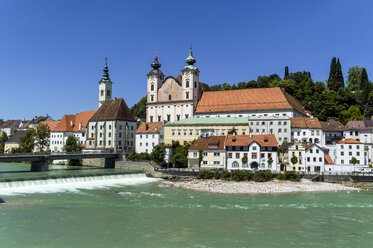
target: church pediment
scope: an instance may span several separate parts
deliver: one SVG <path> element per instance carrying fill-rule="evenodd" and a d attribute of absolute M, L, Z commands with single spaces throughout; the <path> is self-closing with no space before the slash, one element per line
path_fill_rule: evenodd
<path fill-rule="evenodd" d="M 158 91 L 158 101 L 167 101 L 182 100 L 182 88 L 178 81 L 173 77 L 169 76 L 171 77 L 167 77 L 162 85 Z"/>

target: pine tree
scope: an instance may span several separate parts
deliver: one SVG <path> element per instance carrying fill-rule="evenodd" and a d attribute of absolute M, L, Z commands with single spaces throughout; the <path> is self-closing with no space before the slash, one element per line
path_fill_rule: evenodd
<path fill-rule="evenodd" d="M 344 87 L 344 80 L 342 71 L 341 66 L 341 64 L 339 59 L 338 57 L 336 68 L 336 80 L 338 83 L 338 88 Z"/>
<path fill-rule="evenodd" d="M 362 97 L 361 101 L 363 106 L 365 106 L 368 102 L 369 94 L 371 90 L 371 84 L 369 81 L 367 72 L 365 68 L 364 67 L 360 75 L 360 84 L 362 93 Z"/>
<path fill-rule="evenodd" d="M 333 90 L 337 92 L 340 88 L 344 88 L 344 80 L 340 62 L 336 57 L 333 57 L 332 60 L 330 68 L 330 72 L 328 82 L 328 86 L 329 90 Z"/>
<path fill-rule="evenodd" d="M 289 70 L 288 66 L 285 66 L 285 69 L 284 80 L 288 79 L 289 75 Z"/>

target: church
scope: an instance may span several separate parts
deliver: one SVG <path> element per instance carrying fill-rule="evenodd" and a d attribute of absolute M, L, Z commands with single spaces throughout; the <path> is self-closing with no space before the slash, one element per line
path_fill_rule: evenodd
<path fill-rule="evenodd" d="M 165 77 L 165 76 L 160 69 L 161 65 L 156 54 L 153 63 L 151 64 L 152 70 L 147 75 L 147 93 L 146 116 L 146 122 L 172 122 L 186 119 L 193 116 L 203 92 L 209 89 L 208 85 L 203 83 L 199 82 L 199 69 L 195 66 L 196 60 L 193 56 L 192 52 L 192 48 L 190 48 L 189 55 L 186 60 L 187 65 L 180 71 L 183 73 L 175 78 L 171 76 Z"/>

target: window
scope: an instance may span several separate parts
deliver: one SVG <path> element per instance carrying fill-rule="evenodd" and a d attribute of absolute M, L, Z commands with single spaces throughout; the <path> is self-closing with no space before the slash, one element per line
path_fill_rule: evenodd
<path fill-rule="evenodd" d="M 356 147 L 358 149 L 360 149 L 358 144 Z"/>
<path fill-rule="evenodd" d="M 197 82 L 195 80 L 194 85 L 194 87 L 197 88 Z"/>
<path fill-rule="evenodd" d="M 319 158 L 319 162 L 322 162 L 322 158 L 320 156 Z"/>
<path fill-rule="evenodd" d="M 196 131 L 196 135 L 199 136 L 199 131 L 201 130 L 197 129 Z"/>
<path fill-rule="evenodd" d="M 146 143 L 146 146 L 148 146 L 148 143 Z"/>
<path fill-rule="evenodd" d="M 111 145 L 111 141 L 109 139 L 108 143 L 109 147 Z"/>
<path fill-rule="evenodd" d="M 273 134 L 273 129 L 270 129 L 270 132 L 268 133 Z"/>
<path fill-rule="evenodd" d="M 171 94 L 170 96 L 169 94 L 169 100 L 173 99 L 172 98 Z"/>
<path fill-rule="evenodd" d="M 206 165 L 207 165 L 207 161 L 203 161 L 203 164 Z"/>
<path fill-rule="evenodd" d="M 303 136 L 306 136 L 306 132 L 304 130 L 303 132 Z"/>
<path fill-rule="evenodd" d="M 154 99 L 154 95 L 151 95 L 151 100 L 153 103 Z"/>
<path fill-rule="evenodd" d="M 240 153 L 237 152 L 236 155 L 236 159 L 239 159 L 240 157 Z"/>
<path fill-rule="evenodd" d="M 273 123 L 274 122 L 270 121 L 269 125 L 273 125 Z"/>
<path fill-rule="evenodd" d="M 203 156 L 205 157 L 209 154 L 207 152 L 203 152 Z"/>
<path fill-rule="evenodd" d="M 352 152 L 349 152 L 349 156 L 352 156 Z"/>
<path fill-rule="evenodd" d="M 189 118 L 189 114 L 185 114 L 185 119 Z"/>
<path fill-rule="evenodd" d="M 349 145 L 349 149 L 352 149 L 352 145 Z"/>
<path fill-rule="evenodd" d="M 283 125 L 287 125 L 287 122 L 285 121 L 284 120 Z"/>
<path fill-rule="evenodd" d="M 186 80 L 186 88 L 189 88 L 189 80 Z"/>
<path fill-rule="evenodd" d="M 158 122 L 161 122 L 161 116 L 158 116 Z"/>
<path fill-rule="evenodd" d="M 111 132 L 109 132 L 108 135 L 108 137 L 111 137 Z"/>
<path fill-rule="evenodd" d="M 214 156 L 216 157 L 220 156 L 220 152 L 214 152 Z"/>
<path fill-rule="evenodd" d="M 197 156 L 197 152 L 194 152 L 193 155 L 194 158 L 198 157 Z"/>
<path fill-rule="evenodd" d="M 252 153 L 252 159 L 257 159 L 257 153 Z"/>
<path fill-rule="evenodd" d="M 279 120 L 278 125 L 281 125 L 281 121 L 280 122 Z"/>
<path fill-rule="evenodd" d="M 150 116 L 150 122 L 153 122 L 153 116 Z"/>
<path fill-rule="evenodd" d="M 172 129 L 171 134 L 172 132 L 172 136 L 175 136 L 175 129 Z"/>
<path fill-rule="evenodd" d="M 357 152 L 357 156 L 360 156 L 360 152 Z"/>
<path fill-rule="evenodd" d="M 189 135 L 192 136 L 193 134 L 193 129 L 190 129 L 189 131 Z"/>
<path fill-rule="evenodd" d="M 102 133 L 100 133 L 100 138 L 102 138 Z"/>
<path fill-rule="evenodd" d="M 107 90 L 107 96 L 110 96 L 110 90 Z"/>
<path fill-rule="evenodd" d="M 252 150 L 256 151 L 258 149 L 256 148 L 258 147 L 254 146 L 253 145 Z"/>
<path fill-rule="evenodd" d="M 344 160 L 341 160 L 341 164 L 344 164 Z"/>
<path fill-rule="evenodd" d="M 186 99 L 189 99 L 189 92 L 186 92 Z"/>
<path fill-rule="evenodd" d="M 239 163 L 236 161 L 235 160 L 232 164 L 232 168 L 238 168 L 239 167 Z"/>
<path fill-rule="evenodd" d="M 178 129 L 177 135 L 180 136 L 181 136 L 181 129 Z"/>
<path fill-rule="evenodd" d="M 151 84 L 151 91 L 154 91 L 154 84 Z"/>
<path fill-rule="evenodd" d="M 242 129 L 242 135 L 246 135 L 246 129 Z"/>
<path fill-rule="evenodd" d="M 344 152 L 341 152 L 341 156 L 344 156 Z"/>
<path fill-rule="evenodd" d="M 319 153 L 319 149 L 316 149 L 316 153 Z"/>
<path fill-rule="evenodd" d="M 167 121 L 170 121 L 171 115 L 169 113 L 167 116 Z"/>
<path fill-rule="evenodd" d="M 250 122 L 250 125 L 253 126 L 253 122 Z"/>
<path fill-rule="evenodd" d="M 122 125 L 119 125 L 119 129 L 122 130 Z"/>
<path fill-rule="evenodd" d="M 313 153 L 313 149 L 310 149 L 310 153 Z"/>
<path fill-rule="evenodd" d="M 232 153 L 228 153 L 228 158 L 232 158 Z"/>
<path fill-rule="evenodd" d="M 214 165 L 220 165 L 220 161 L 214 161 Z"/>
<path fill-rule="evenodd" d="M 307 161 L 310 162 L 310 157 L 307 157 Z"/>
<path fill-rule="evenodd" d="M 313 162 L 316 162 L 316 157 L 314 157 L 313 160 Z"/>
<path fill-rule="evenodd" d="M 282 129 L 280 129 L 282 128 L 278 129 L 278 133 L 281 133 Z"/>
<path fill-rule="evenodd" d="M 183 135 L 186 136 L 187 134 L 187 129 L 184 129 L 183 131 Z"/>
<path fill-rule="evenodd" d="M 225 136 L 223 135 L 225 135 L 225 130 L 223 129 L 221 129 L 221 135 Z"/>
<path fill-rule="evenodd" d="M 104 94 L 104 90 L 101 90 L 101 96 L 105 95 Z"/>
<path fill-rule="evenodd" d="M 262 129 L 262 133 L 265 133 L 265 129 Z"/>
<path fill-rule="evenodd" d="M 262 122 L 262 126 L 266 125 L 265 124 L 265 122 Z"/>

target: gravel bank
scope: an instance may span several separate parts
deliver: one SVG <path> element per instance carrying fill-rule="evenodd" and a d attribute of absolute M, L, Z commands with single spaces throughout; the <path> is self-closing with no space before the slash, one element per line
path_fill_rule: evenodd
<path fill-rule="evenodd" d="M 213 193 L 226 194 L 252 194 L 275 193 L 309 192 L 336 191 L 346 191 L 360 190 L 357 188 L 351 187 L 338 184 L 318 182 L 314 182 L 304 179 L 300 182 L 278 181 L 276 180 L 268 182 L 260 183 L 249 181 L 251 182 L 237 182 L 218 180 L 205 180 L 193 179 L 188 181 L 165 181 L 164 184 L 175 187 L 191 190 Z"/>

